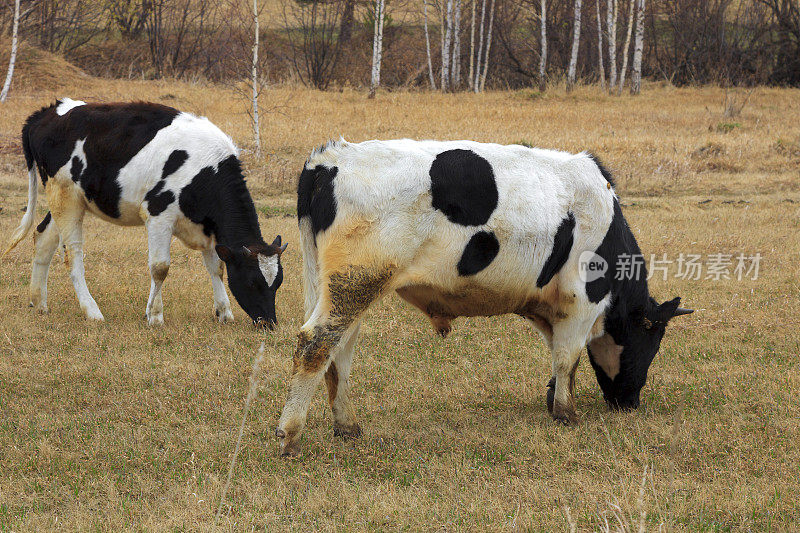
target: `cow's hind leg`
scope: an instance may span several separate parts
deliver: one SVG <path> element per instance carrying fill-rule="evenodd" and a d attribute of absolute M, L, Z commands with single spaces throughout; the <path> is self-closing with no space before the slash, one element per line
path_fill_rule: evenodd
<path fill-rule="evenodd" d="M 89 320 L 104 321 L 103 316 L 99 309 L 86 284 L 82 245 L 83 238 L 82 231 L 82 226 L 85 209 L 83 200 L 71 184 L 67 185 L 56 183 L 54 178 L 47 182 L 46 189 L 47 197 L 53 220 L 58 228 L 62 242 L 66 250 L 71 279 L 81 308 Z"/>
<path fill-rule="evenodd" d="M 275 434 L 280 438 L 281 455 L 297 455 L 299 451 L 299 440 L 306 421 L 307 412 L 312 398 L 331 362 L 331 357 L 345 334 L 364 311 L 383 293 L 391 277 L 391 270 L 376 271 L 360 268 L 331 275 L 327 283 L 320 284 L 322 292 L 312 316 L 301 329 L 294 357 L 294 369 L 289 388 L 289 393 Z"/>
<path fill-rule="evenodd" d="M 203 262 L 211 278 L 214 302 L 214 313 L 220 323 L 232 322 L 234 319 L 231 308 L 230 303 L 222 278 L 224 271 L 224 264 L 219 257 L 214 249 L 210 248 L 202 252 Z"/>
<path fill-rule="evenodd" d="M 333 429 L 335 436 L 346 438 L 355 438 L 361 436 L 361 429 L 356 420 L 355 413 L 349 394 L 350 390 L 349 379 L 355 345 L 359 334 L 360 322 L 357 322 L 348 329 L 332 357 L 332 361 L 325 374 L 325 380 L 328 392 L 329 401 L 334 420 Z"/>
<path fill-rule="evenodd" d="M 59 231 L 49 212 L 44 219 L 37 227 L 34 233 L 35 252 L 32 264 L 32 269 L 30 289 L 30 306 L 40 313 L 47 313 L 48 309 L 47 302 L 47 285 L 49 268 L 60 239 Z"/>
<path fill-rule="evenodd" d="M 164 281 L 168 274 L 170 263 L 170 245 L 172 237 L 172 225 L 156 219 L 150 219 L 147 223 L 149 266 L 151 277 L 151 287 L 146 310 L 146 317 L 150 325 L 163 325 L 163 304 L 161 290 Z"/>

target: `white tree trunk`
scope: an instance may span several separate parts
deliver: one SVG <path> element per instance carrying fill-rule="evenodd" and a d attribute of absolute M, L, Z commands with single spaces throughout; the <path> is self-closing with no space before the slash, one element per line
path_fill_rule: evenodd
<path fill-rule="evenodd" d="M 373 50 L 372 72 L 369 97 L 373 98 L 377 89 L 380 85 L 380 73 L 382 57 L 382 41 L 384 14 L 384 0 L 376 0 L 375 9 L 375 22 L 374 27 Z"/>
<path fill-rule="evenodd" d="M 426 42 L 427 59 L 428 63 L 429 76 L 429 80 L 431 88 L 435 90 L 436 88 L 435 80 L 433 72 L 430 42 L 428 25 L 427 4 L 427 0 L 423 0 L 424 12 L 424 27 Z"/>
<path fill-rule="evenodd" d="M 452 81 L 451 86 L 454 90 L 458 88 L 461 78 L 461 48 L 460 29 L 462 0 L 456 0 L 453 21 L 453 43 L 451 55 L 452 66 L 451 67 L 451 77 Z"/>
<path fill-rule="evenodd" d="M 476 5 L 476 0 L 470 0 L 471 6 L 471 19 L 470 40 L 469 69 L 468 84 L 471 91 L 474 86 L 474 66 L 475 60 L 474 56 L 475 48 L 475 27 Z"/>
<path fill-rule="evenodd" d="M 645 0 L 638 0 L 638 8 L 636 25 L 635 46 L 633 60 L 633 69 L 631 81 L 631 95 L 637 95 L 640 93 L 641 83 L 641 73 L 643 48 L 644 28 Z"/>
<path fill-rule="evenodd" d="M 1 92 L 0 93 L 0 102 L 5 102 L 9 91 L 15 66 L 18 43 L 18 32 L 20 13 L 20 0 L 16 0 L 15 7 L 12 34 L 12 42 L 11 53 L 9 61 L 9 65 L 5 81 Z"/>
<path fill-rule="evenodd" d="M 260 158 L 261 154 L 261 148 L 259 119 L 258 98 L 259 94 L 258 73 L 258 59 L 259 33 L 258 0 L 253 0 L 254 34 L 252 73 L 252 86 L 253 90 L 252 97 L 253 130 L 255 145 L 255 152 L 256 158 Z"/>
<path fill-rule="evenodd" d="M 629 10 L 628 25 L 626 38 L 623 51 L 623 62 L 620 71 L 618 89 L 618 94 L 621 95 L 625 80 L 631 38 L 635 3 L 634 5 L 634 0 L 630 0 Z"/>
<path fill-rule="evenodd" d="M 609 64 L 609 92 L 616 86 L 617 79 L 616 52 L 616 30 L 617 8 L 617 0 L 608 0 L 607 11 L 607 28 L 608 32 L 607 37 L 608 42 Z"/>
<path fill-rule="evenodd" d="M 598 43 L 598 64 L 600 79 L 601 90 L 605 90 L 605 73 L 603 57 L 603 33 L 601 16 L 600 11 L 600 4 L 601 0 L 596 0 L 596 15 L 597 21 Z"/>
<path fill-rule="evenodd" d="M 441 88 L 443 92 L 449 90 L 451 82 L 450 65 L 450 53 L 452 42 L 453 12 L 453 0 L 447 0 L 446 10 L 443 14 L 444 18 L 442 31 L 444 32 L 444 38 L 442 50 L 442 86 Z"/>
<path fill-rule="evenodd" d="M 570 91 L 573 89 L 575 81 L 578 53 L 580 42 L 581 20 L 581 14 L 582 0 L 575 0 L 574 9 L 574 20 L 571 56 L 568 70 L 567 83 L 567 90 Z"/>
<path fill-rule="evenodd" d="M 482 54 L 484 39 L 484 28 L 486 5 L 486 0 L 482 0 L 481 19 L 479 28 L 478 49 L 476 60 L 476 67 L 474 75 L 473 89 L 475 93 L 479 92 L 480 86 L 480 77 Z"/>
<path fill-rule="evenodd" d="M 495 0 L 491 0 L 490 15 L 486 48 L 485 53 L 485 60 L 482 75 L 481 77 L 480 90 L 482 93 L 484 91 L 487 74 L 489 65 L 490 51 L 492 36 L 493 23 L 495 7 Z"/>
<path fill-rule="evenodd" d="M 541 41 L 541 50 L 539 68 L 539 88 L 542 93 L 546 88 L 546 75 L 547 53 L 547 31 L 546 0 L 541 0 L 541 14 L 540 19 Z"/>

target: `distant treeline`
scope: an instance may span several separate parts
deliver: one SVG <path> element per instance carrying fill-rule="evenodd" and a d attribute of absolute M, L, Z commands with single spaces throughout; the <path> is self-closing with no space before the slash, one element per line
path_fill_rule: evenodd
<path fill-rule="evenodd" d="M 624 52 L 633 57 L 633 44 L 623 51 L 633 9 L 642 9 L 644 25 L 641 67 L 643 78 L 667 81 L 676 85 L 718 83 L 728 85 L 774 84 L 800 86 L 800 0 L 634 0 L 609 0 L 583 0 L 576 69 L 578 79 L 592 83 L 600 80 L 600 57 L 602 53 L 605 77 L 613 59 L 620 68 Z M 29 43 L 64 56 L 90 74 L 108 77 L 174 77 L 232 81 L 249 76 L 253 34 L 252 0 L 21 0 L 20 36 Z M 452 90 L 465 89 L 476 42 L 482 29 L 488 33 L 491 25 L 485 87 L 514 88 L 540 85 L 542 1 L 546 1 L 546 82 L 565 79 L 573 48 L 576 0 L 396 0 L 385 0 L 381 84 L 386 87 L 425 86 L 440 79 L 444 28 L 455 28 L 446 47 L 455 54 L 464 78 L 450 81 Z M 364 86 L 370 83 L 375 0 L 259 0 L 261 31 L 259 62 L 269 82 L 296 80 L 322 88 L 345 85 Z M 10 34 L 14 0 L 0 0 L 0 32 Z M 609 57 L 608 38 L 615 38 L 618 57 Z M 461 20 L 453 27 L 451 10 L 457 9 Z M 425 35 L 425 11 L 427 16 L 430 68 Z M 613 5 L 615 25 L 607 14 Z M 602 33 L 603 45 L 598 47 L 598 32 Z"/>

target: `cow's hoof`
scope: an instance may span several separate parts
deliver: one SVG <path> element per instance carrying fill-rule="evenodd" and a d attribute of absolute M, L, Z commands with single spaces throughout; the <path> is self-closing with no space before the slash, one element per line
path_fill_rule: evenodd
<path fill-rule="evenodd" d="M 95 322 L 104 322 L 104 318 L 102 314 L 99 310 L 89 310 L 86 312 L 86 316 L 87 320 Z"/>
<path fill-rule="evenodd" d="M 546 401 L 548 411 L 552 416 L 553 412 L 554 399 L 555 391 L 555 378 L 553 377 L 549 382 L 547 386 Z"/>
<path fill-rule="evenodd" d="M 555 421 L 564 425 L 577 425 L 579 422 L 579 417 L 573 407 L 566 407 L 557 402 L 553 404 L 552 416 Z"/>
<path fill-rule="evenodd" d="M 282 429 L 276 429 L 275 433 L 279 440 L 279 449 L 281 457 L 290 458 L 300 456 L 300 450 L 299 435 L 295 434 L 291 435 L 287 435 Z"/>
<path fill-rule="evenodd" d="M 220 324 L 230 323 L 234 321 L 234 317 L 230 309 L 231 308 L 219 308 L 215 310 L 215 315 L 217 319 Z"/>
<path fill-rule="evenodd" d="M 47 306 L 40 303 L 29 302 L 29 307 L 33 308 L 36 313 L 41 314 L 46 314 L 50 311 L 49 310 Z"/>
<path fill-rule="evenodd" d="M 351 425 L 347 425 L 341 424 L 334 422 L 333 429 L 334 436 L 346 439 L 353 439 L 358 438 L 362 436 L 362 431 L 359 424 L 355 423 Z"/>
<path fill-rule="evenodd" d="M 162 326 L 164 323 L 163 315 L 154 315 L 150 317 L 148 317 L 148 324 L 151 326 Z"/>

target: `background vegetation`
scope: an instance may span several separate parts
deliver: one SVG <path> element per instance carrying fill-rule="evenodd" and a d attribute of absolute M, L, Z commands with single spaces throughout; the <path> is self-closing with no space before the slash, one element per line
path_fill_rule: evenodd
<path fill-rule="evenodd" d="M 106 77 L 151 79 L 165 76 L 189 79 L 229 80 L 249 74 L 241 65 L 249 59 L 252 27 L 248 1 L 228 0 L 21 0 L 21 37 L 30 44 L 65 57 L 89 74 Z M 728 85 L 757 84 L 800 85 L 800 7 L 797 0 L 647 0 L 644 27 L 643 76 L 652 80 L 664 80 L 677 85 L 713 83 Z M 291 80 L 316 83 L 305 75 L 306 62 L 320 62 L 320 54 L 326 54 L 330 63 L 319 86 L 366 86 L 369 82 L 375 1 L 369 0 L 260 0 L 261 55 L 266 79 L 273 83 Z M 540 48 L 540 0 L 496 0 L 487 88 L 520 88 L 537 83 Z M 382 85 L 390 87 L 426 86 L 428 82 L 422 0 L 389 0 L 386 4 Z M 574 0 L 547 0 L 548 78 L 560 81 L 566 71 L 572 45 Z M 584 1 L 577 69 L 578 78 L 591 82 L 599 78 L 596 15 L 598 1 L 602 19 L 609 0 Z M 464 74 L 469 69 L 470 11 L 474 3 L 480 18 L 481 0 L 462 0 L 460 60 Z M 432 55 L 440 58 L 443 0 L 429 0 L 428 10 Z M 0 36 L 10 33 L 13 0 L 0 0 Z M 621 53 L 630 3 L 620 0 L 616 36 Z M 309 13 L 315 9 L 313 24 Z M 311 39 L 298 39 L 298 33 Z"/>

